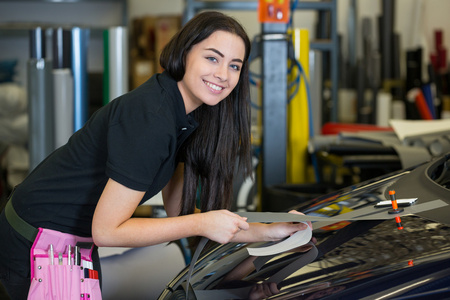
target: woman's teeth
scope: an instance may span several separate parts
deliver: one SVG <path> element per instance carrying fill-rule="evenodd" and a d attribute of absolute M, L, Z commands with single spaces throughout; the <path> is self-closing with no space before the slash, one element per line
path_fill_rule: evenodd
<path fill-rule="evenodd" d="M 209 82 L 205 82 L 206 85 L 211 88 L 215 90 L 219 91 L 223 89 L 223 87 L 218 86 Z"/>

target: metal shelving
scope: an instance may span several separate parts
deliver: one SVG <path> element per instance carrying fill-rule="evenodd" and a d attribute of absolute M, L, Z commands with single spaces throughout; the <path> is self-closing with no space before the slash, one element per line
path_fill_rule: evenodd
<path fill-rule="evenodd" d="M 126 26 L 128 22 L 128 9 L 127 0 L 19 0 L 14 2 L 19 2 L 40 3 L 51 3 L 56 5 L 63 4 L 67 4 L 82 3 L 103 2 L 108 3 L 112 3 L 116 2 L 121 4 L 122 8 L 122 26 Z M 11 0 L 0 0 L 0 4 L 2 2 L 12 2 Z"/>
<path fill-rule="evenodd" d="M 47 22 L 36 22 L 18 21 L 20 22 L 6 23 L 0 22 L 0 36 L 28 36 L 28 30 L 35 27 L 50 28 L 61 26 L 83 26 L 83 24 L 67 24 Z M 128 7 L 127 0 L 19 0 L 14 2 L 14 4 L 19 3 L 43 3 L 55 5 L 60 5 L 82 3 L 119 3 L 121 7 L 120 9 L 121 13 L 121 24 L 116 25 L 127 26 L 128 24 Z M 107 27 L 103 26 L 93 26 L 87 25 L 91 30 L 95 36 L 101 36 L 103 31 Z M 9 2 L 12 3 L 12 1 L 4 0 L 0 0 L 0 4 Z"/>

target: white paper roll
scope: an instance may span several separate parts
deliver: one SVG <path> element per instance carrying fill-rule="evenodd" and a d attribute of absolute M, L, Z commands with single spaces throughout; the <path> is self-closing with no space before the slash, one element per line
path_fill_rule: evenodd
<path fill-rule="evenodd" d="M 109 101 L 110 101 L 123 94 L 128 92 L 128 36 L 126 27 L 112 27 L 108 29 L 109 41 Z"/>
<path fill-rule="evenodd" d="M 376 116 L 376 123 L 378 126 L 387 127 L 389 126 L 389 121 L 391 118 L 391 111 L 392 95 L 389 93 L 383 92 L 379 92 L 377 95 Z"/>
<path fill-rule="evenodd" d="M 403 100 L 394 100 L 392 103 L 392 119 L 401 120 L 407 119 L 406 118 L 406 111 L 405 104 Z"/>

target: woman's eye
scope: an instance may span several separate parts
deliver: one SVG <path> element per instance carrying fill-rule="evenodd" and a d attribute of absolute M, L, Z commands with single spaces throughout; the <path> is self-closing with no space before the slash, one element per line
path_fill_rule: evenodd
<path fill-rule="evenodd" d="M 214 57 L 207 57 L 207 59 L 213 62 L 217 62 L 217 59 Z"/>
<path fill-rule="evenodd" d="M 237 71 L 240 71 L 241 67 L 238 65 L 231 65 L 231 68 Z"/>

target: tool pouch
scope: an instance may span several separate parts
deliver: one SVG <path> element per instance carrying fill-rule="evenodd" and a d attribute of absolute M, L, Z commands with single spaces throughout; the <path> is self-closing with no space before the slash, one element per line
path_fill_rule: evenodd
<path fill-rule="evenodd" d="M 52 299 L 57 300 L 77 299 L 95 300 L 102 299 L 97 270 L 93 270 L 93 265 L 91 256 L 94 246 L 92 238 L 81 237 L 48 229 L 39 228 L 39 230 L 30 252 L 31 266 L 31 284 L 28 296 L 28 300 L 33 300 Z M 68 253 L 69 244 L 73 250 L 78 244 L 79 252 Z"/>

